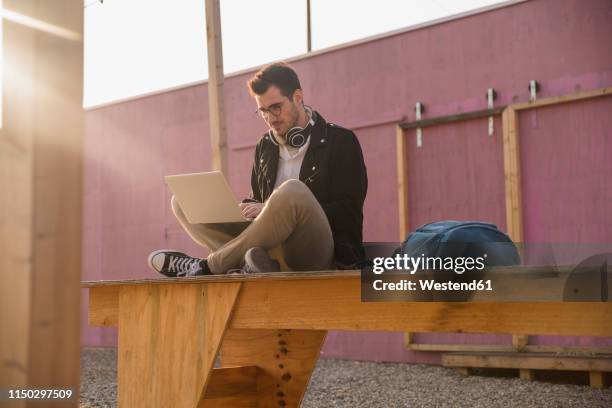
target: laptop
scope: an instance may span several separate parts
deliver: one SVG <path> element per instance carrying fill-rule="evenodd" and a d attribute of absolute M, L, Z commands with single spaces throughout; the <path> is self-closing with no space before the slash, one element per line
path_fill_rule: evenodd
<path fill-rule="evenodd" d="M 192 224 L 203 223 L 221 223 L 246 222 L 251 221 L 244 217 L 236 199 L 224 175 L 219 171 L 198 173 L 164 176 L 165 181 L 175 196 L 187 220 Z"/>

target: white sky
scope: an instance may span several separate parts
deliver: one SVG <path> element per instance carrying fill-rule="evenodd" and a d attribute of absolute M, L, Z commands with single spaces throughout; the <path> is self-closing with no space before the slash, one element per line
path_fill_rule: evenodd
<path fill-rule="evenodd" d="M 88 107 L 206 79 L 207 71 L 204 0 L 105 0 L 102 5 L 95 0 L 85 0 L 85 70 L 84 105 Z M 221 10 L 224 68 L 225 74 L 306 53 L 306 0 L 220 0 Z M 311 0 L 312 46 L 316 50 L 500 2 L 500 0 Z"/>

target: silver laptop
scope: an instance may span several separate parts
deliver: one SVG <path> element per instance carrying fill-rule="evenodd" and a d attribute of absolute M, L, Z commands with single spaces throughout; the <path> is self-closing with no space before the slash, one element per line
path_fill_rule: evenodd
<path fill-rule="evenodd" d="M 211 172 L 173 175 L 165 176 L 164 179 L 175 196 L 188 221 L 193 224 L 205 223 L 241 222 L 250 221 L 244 217 L 236 199 L 224 175 L 218 171 Z"/>

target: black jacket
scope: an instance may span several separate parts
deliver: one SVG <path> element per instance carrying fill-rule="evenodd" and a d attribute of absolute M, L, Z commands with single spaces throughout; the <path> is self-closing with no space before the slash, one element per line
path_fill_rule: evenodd
<path fill-rule="evenodd" d="M 355 266 L 364 261 L 365 257 L 362 241 L 363 215 L 363 206 L 367 191 L 368 182 L 366 169 L 360 144 L 354 133 L 348 129 L 326 122 L 320 114 L 316 113 L 316 121 L 311 134 L 310 143 L 301 166 L 299 179 L 308 186 L 322 207 L 329 221 L 334 239 L 336 261 L 344 266 Z M 271 194 L 275 185 L 279 155 L 279 147 L 267 132 L 257 143 L 251 178 L 251 198 L 259 202 L 265 202 Z"/>

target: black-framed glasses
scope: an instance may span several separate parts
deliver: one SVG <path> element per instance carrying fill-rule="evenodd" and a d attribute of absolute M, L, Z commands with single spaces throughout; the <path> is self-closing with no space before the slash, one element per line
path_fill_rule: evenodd
<path fill-rule="evenodd" d="M 283 101 L 272 104 L 267 108 L 260 107 L 254 112 L 264 118 L 269 115 L 278 116 L 281 114 L 284 101 L 283 99 Z"/>

